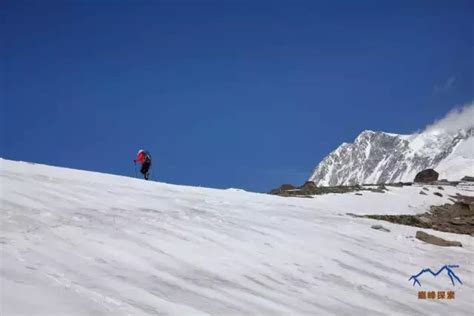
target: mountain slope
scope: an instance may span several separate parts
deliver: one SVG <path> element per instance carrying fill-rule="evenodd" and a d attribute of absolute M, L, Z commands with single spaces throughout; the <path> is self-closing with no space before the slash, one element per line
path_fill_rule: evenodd
<path fill-rule="evenodd" d="M 344 143 L 320 162 L 315 169 L 309 180 L 321 186 L 349 185 L 367 183 L 390 183 L 402 181 L 412 181 L 418 172 L 427 168 L 434 168 L 439 171 L 441 179 L 458 180 L 464 176 L 473 174 L 474 158 L 474 128 L 453 133 L 434 131 L 428 131 L 423 133 L 410 135 L 402 135 L 370 131 L 363 131 L 352 144 Z"/>
<path fill-rule="evenodd" d="M 468 314 L 473 310 L 474 268 L 471 263 L 474 252 L 473 237 L 436 232 L 439 236 L 462 241 L 464 248 L 439 248 L 414 239 L 415 228 L 382 223 L 392 231 L 387 234 L 370 228 L 377 221 L 346 216 L 346 212 L 360 213 L 421 212 L 430 204 L 446 202 L 448 197 L 420 196 L 416 187 L 396 188 L 386 194 L 374 193 L 318 196 L 314 199 L 283 198 L 234 190 L 218 190 L 171 185 L 129 178 L 5 160 L 0 160 L 0 212 L 1 218 L 0 315 L 89 315 L 290 315 L 355 314 L 376 315 L 417 314 L 421 315 Z M 408 278 L 426 266 L 436 269 L 446 264 L 459 264 L 457 274 L 465 283 L 456 287 L 456 301 L 421 302 L 417 298 L 417 290 L 447 289 L 451 285 L 441 278 L 422 279 L 423 288 L 413 287 Z M 445 195 L 457 193 L 455 188 L 445 187 Z"/>

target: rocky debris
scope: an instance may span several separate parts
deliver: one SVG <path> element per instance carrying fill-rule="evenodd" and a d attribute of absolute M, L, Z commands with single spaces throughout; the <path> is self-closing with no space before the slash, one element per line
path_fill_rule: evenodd
<path fill-rule="evenodd" d="M 464 224 L 460 217 L 456 218 L 454 218 L 450 220 L 449 219 L 449 223 L 453 224 L 454 225 L 462 225 Z"/>
<path fill-rule="evenodd" d="M 462 247 L 461 243 L 457 241 L 449 241 L 433 235 L 431 235 L 422 231 L 417 231 L 416 234 L 416 238 L 427 243 L 440 246 L 449 246 Z"/>
<path fill-rule="evenodd" d="M 355 194 L 355 195 L 362 196 L 363 194 L 358 192 L 356 193 Z"/>
<path fill-rule="evenodd" d="M 369 219 L 383 220 L 394 223 L 425 228 L 428 228 L 428 225 L 422 222 L 420 222 L 417 216 L 409 215 L 364 215 L 360 217 L 362 217 L 371 218 Z"/>
<path fill-rule="evenodd" d="M 346 213 L 346 215 L 353 217 L 354 217 L 358 218 L 363 217 L 363 216 L 352 213 Z"/>
<path fill-rule="evenodd" d="M 303 186 L 300 187 L 300 189 L 307 190 L 313 190 L 317 188 L 316 184 L 312 181 L 306 181 Z"/>
<path fill-rule="evenodd" d="M 308 181 L 298 187 L 288 184 L 284 184 L 278 188 L 270 191 L 269 194 L 277 195 L 287 197 L 302 197 L 307 198 L 316 195 L 320 195 L 332 193 L 345 193 L 366 191 L 370 192 L 383 193 L 389 191 L 389 187 L 400 187 L 413 185 L 413 182 L 400 182 L 396 183 L 374 184 L 353 185 L 341 186 L 322 186 L 318 187 L 313 181 Z M 441 186 L 437 186 L 441 183 L 435 182 L 434 183 L 424 184 L 434 188 L 438 187 L 439 190 L 445 190 Z M 440 184 L 445 185 L 456 186 L 459 182 L 448 182 Z M 421 189 L 425 191 L 431 191 L 428 187 L 425 186 Z M 424 193 L 420 192 L 421 195 L 427 195 Z"/>
<path fill-rule="evenodd" d="M 374 188 L 368 189 L 372 192 L 383 193 L 385 193 L 385 191 L 389 191 L 384 184 L 380 184 L 377 188 Z"/>
<path fill-rule="evenodd" d="M 444 180 L 441 180 L 437 181 L 433 183 L 430 184 L 436 185 L 451 186 L 456 186 L 461 182 L 459 181 L 452 181 Z"/>
<path fill-rule="evenodd" d="M 310 196 L 326 194 L 333 193 L 347 193 L 352 192 L 367 191 L 380 193 L 384 193 L 389 190 L 383 185 L 380 185 L 376 188 L 366 188 L 359 185 L 349 186 L 320 187 L 315 186 L 313 182 L 306 182 L 305 184 L 299 187 L 286 190 L 281 187 L 277 189 L 271 191 L 270 194 L 274 194 L 282 196 L 289 196 L 293 197 L 302 196 L 306 197 Z"/>
<path fill-rule="evenodd" d="M 312 192 L 318 192 L 318 189 L 314 182 L 310 181 L 306 181 L 303 185 L 299 187 L 294 190 L 293 194 L 289 194 L 292 196 L 300 195 L 305 196 L 311 196 L 317 194 Z"/>
<path fill-rule="evenodd" d="M 383 231 L 386 232 L 390 232 L 390 230 L 381 225 L 372 225 L 371 228 L 377 230 Z"/>
<path fill-rule="evenodd" d="M 418 221 L 425 225 L 425 226 L 429 226 L 428 227 L 432 225 L 432 221 L 429 217 L 421 216 L 419 218 L 418 216 Z"/>
<path fill-rule="evenodd" d="M 465 205 L 466 205 L 471 209 L 469 210 L 474 211 L 474 196 L 465 196 L 458 193 L 457 192 L 456 196 L 451 196 L 451 197 L 456 199 L 458 203 Z"/>
<path fill-rule="evenodd" d="M 289 184 L 284 184 L 279 187 L 280 188 L 274 189 L 270 192 L 270 194 L 279 195 L 288 196 L 290 195 L 286 195 L 286 192 L 296 189 L 295 188 L 293 185 Z"/>
<path fill-rule="evenodd" d="M 424 228 L 428 228 L 440 231 L 462 234 L 474 235 L 474 196 L 466 196 L 459 194 L 449 197 L 455 203 L 436 206 L 431 206 L 430 211 L 423 214 L 411 215 L 363 215 L 362 217 L 387 221 L 400 224 Z"/>
<path fill-rule="evenodd" d="M 422 195 L 427 195 L 427 193 L 426 193 L 422 190 L 418 193 Z"/>
<path fill-rule="evenodd" d="M 433 194 L 437 196 L 442 197 L 443 195 L 439 192 L 434 192 Z"/>
<path fill-rule="evenodd" d="M 417 174 L 415 177 L 414 182 L 417 183 L 431 183 L 437 181 L 439 176 L 438 172 L 437 172 L 433 169 L 425 169 Z"/>
<path fill-rule="evenodd" d="M 470 182 L 474 182 L 474 177 L 470 176 L 464 176 L 461 180 L 461 181 Z"/>
<path fill-rule="evenodd" d="M 402 182 L 398 182 L 394 183 L 389 183 L 385 184 L 393 187 L 403 187 L 405 184 Z M 363 184 L 366 185 L 371 185 L 369 184 Z"/>
<path fill-rule="evenodd" d="M 408 186 L 412 186 L 413 184 L 413 182 L 397 182 L 395 183 L 386 183 L 383 185 L 388 186 L 399 187 Z"/>
<path fill-rule="evenodd" d="M 280 190 L 291 190 L 296 188 L 292 185 L 290 184 L 283 184 L 280 188 Z"/>
<path fill-rule="evenodd" d="M 317 195 L 333 193 L 341 193 L 356 192 L 369 189 L 365 189 L 358 185 L 354 186 L 346 186 L 324 187 L 318 187 L 312 182 L 306 182 L 305 184 L 299 187 L 296 187 L 288 185 L 281 186 L 280 188 L 270 191 L 270 195 L 271 194 L 289 197 L 310 197 L 314 195 Z"/>
<path fill-rule="evenodd" d="M 282 184 L 279 188 L 271 190 L 270 193 L 271 194 L 277 194 L 286 191 L 293 190 L 296 188 L 293 185 L 289 184 Z"/>

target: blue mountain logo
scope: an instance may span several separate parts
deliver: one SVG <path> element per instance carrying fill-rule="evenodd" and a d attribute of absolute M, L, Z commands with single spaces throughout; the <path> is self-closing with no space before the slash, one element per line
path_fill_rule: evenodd
<path fill-rule="evenodd" d="M 452 284 L 455 285 L 455 281 L 457 280 L 460 284 L 463 284 L 461 280 L 455 273 L 452 269 L 457 268 L 459 268 L 459 265 L 444 265 L 444 266 L 440 268 L 437 272 L 434 272 L 429 268 L 422 269 L 418 274 L 414 275 L 412 275 L 409 279 L 409 281 L 413 280 L 413 286 L 415 286 L 415 284 L 421 285 L 420 281 L 418 279 L 421 275 L 428 272 L 432 274 L 434 277 L 438 276 L 441 272 L 446 271 L 451 280 Z"/>

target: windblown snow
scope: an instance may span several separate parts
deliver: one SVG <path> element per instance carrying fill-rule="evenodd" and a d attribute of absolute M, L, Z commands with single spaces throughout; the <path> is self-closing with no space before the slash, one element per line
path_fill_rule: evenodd
<path fill-rule="evenodd" d="M 452 110 L 441 119 L 426 127 L 423 132 L 406 135 L 367 130 L 362 132 L 352 143 L 344 143 L 326 157 L 317 165 L 309 179 L 320 186 L 350 185 L 368 183 L 412 182 L 418 172 L 428 168 L 433 168 L 439 172 L 440 179 L 457 181 L 466 176 L 474 176 L 474 102 L 470 102 L 459 108 Z"/>
<path fill-rule="evenodd" d="M 236 190 L 221 190 L 178 186 L 129 178 L 6 160 L 0 160 L 1 220 L 0 315 L 326 315 L 330 314 L 363 315 L 469 315 L 474 308 L 472 298 L 474 294 L 474 245 L 470 236 L 435 232 L 437 236 L 463 242 L 463 248 L 452 247 L 446 248 L 426 244 L 414 238 L 416 228 L 349 216 L 345 213 L 410 214 L 426 211 L 429 205 L 447 203 L 449 194 L 460 192 L 455 187 L 445 187 L 443 197 L 418 194 L 420 187 L 391 188 L 387 193 L 364 192 L 364 196 L 331 194 L 308 199 L 285 198 Z M 464 284 L 452 286 L 447 276 L 423 277 L 422 287 L 414 286 L 407 279 L 427 266 L 435 270 L 446 264 L 456 264 L 461 267 L 455 271 Z M 418 290 L 449 290 L 455 290 L 456 300 L 418 300 Z M 392 230 L 388 233 L 369 228 L 376 222 Z"/>
<path fill-rule="evenodd" d="M 467 130 L 459 130 L 455 133 L 449 133 L 445 131 L 429 130 L 422 133 L 410 135 L 400 135 L 382 132 L 364 131 L 350 144 L 344 143 L 320 162 L 315 169 L 309 180 L 314 182 L 319 186 L 350 185 L 368 183 L 381 183 L 408 182 L 412 181 L 418 172 L 428 168 L 433 168 L 439 172 L 440 179 L 445 179 L 457 181 L 466 175 L 470 176 L 474 175 L 474 127 Z"/>

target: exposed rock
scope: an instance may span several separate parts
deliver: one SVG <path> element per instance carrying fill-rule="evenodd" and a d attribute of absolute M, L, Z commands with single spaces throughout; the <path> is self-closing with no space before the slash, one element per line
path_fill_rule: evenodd
<path fill-rule="evenodd" d="M 444 190 L 445 189 L 441 186 L 436 187 L 440 190 Z"/>
<path fill-rule="evenodd" d="M 358 193 L 355 193 L 355 195 L 362 196 L 364 194 L 360 193 L 356 192 Z"/>
<path fill-rule="evenodd" d="M 315 195 L 315 191 L 316 193 L 318 189 L 313 181 L 306 181 L 303 185 L 297 188 L 297 189 L 300 195 L 301 194 L 308 196 Z"/>
<path fill-rule="evenodd" d="M 461 243 L 457 241 L 449 241 L 433 235 L 431 235 L 422 231 L 417 231 L 416 234 L 416 238 L 430 244 L 441 246 L 451 246 L 462 247 Z"/>
<path fill-rule="evenodd" d="M 466 223 L 460 219 L 462 218 L 454 218 L 450 220 L 449 219 L 449 223 L 453 224 L 454 225 L 462 225 Z"/>
<path fill-rule="evenodd" d="M 285 194 L 285 192 L 292 190 L 296 189 L 295 188 L 293 185 L 289 184 L 284 184 L 279 187 L 279 188 L 271 190 L 270 193 L 271 194 L 280 195 Z"/>
<path fill-rule="evenodd" d="M 318 195 L 332 193 L 342 193 L 355 192 L 370 189 L 365 189 L 358 185 L 352 186 L 346 186 L 324 187 L 317 187 L 314 182 L 308 181 L 303 185 L 299 187 L 295 187 L 291 185 L 287 184 L 283 185 L 277 189 L 271 190 L 270 194 L 278 195 L 288 197 L 310 197 L 314 195 Z"/>
<path fill-rule="evenodd" d="M 286 190 L 284 191 L 295 189 L 295 187 L 293 185 L 289 184 L 284 184 L 279 188 L 282 190 Z"/>
<path fill-rule="evenodd" d="M 306 181 L 304 185 L 299 188 L 302 189 L 316 189 L 317 186 L 316 185 L 313 181 Z"/>
<path fill-rule="evenodd" d="M 373 188 L 375 189 L 370 189 L 371 192 L 380 193 L 385 193 L 385 190 L 377 189 L 379 188 Z"/>
<path fill-rule="evenodd" d="M 372 225 L 371 228 L 377 230 L 383 231 L 386 232 L 390 232 L 390 230 L 386 228 L 381 225 Z"/>
<path fill-rule="evenodd" d="M 429 218 L 425 216 L 422 216 L 418 217 L 418 220 L 422 223 L 427 226 L 431 226 L 432 224 L 432 220 Z"/>
<path fill-rule="evenodd" d="M 397 182 L 395 183 L 384 183 L 384 186 L 401 187 L 406 186 L 412 186 L 413 184 L 413 182 Z M 369 185 L 368 183 L 367 185 Z"/>
<path fill-rule="evenodd" d="M 417 174 L 414 179 L 414 182 L 419 183 L 431 183 L 437 181 L 439 176 L 438 172 L 437 172 L 433 169 L 425 169 Z"/>
<path fill-rule="evenodd" d="M 395 183 L 386 184 L 394 187 L 402 187 L 404 186 L 403 182 L 399 182 Z"/>
<path fill-rule="evenodd" d="M 422 190 L 418 193 L 422 195 L 427 195 L 427 193 L 426 193 Z"/>
<path fill-rule="evenodd" d="M 425 187 L 423 187 L 423 190 L 428 191 L 429 191 L 429 189 Z"/>
<path fill-rule="evenodd" d="M 419 221 L 417 216 L 409 215 L 364 215 L 363 217 L 380 220 L 383 220 L 388 221 L 394 223 L 402 224 L 411 226 L 415 226 L 419 227 L 428 228 L 429 226 Z"/>
<path fill-rule="evenodd" d="M 383 193 L 385 193 L 385 191 L 389 191 L 386 187 L 386 186 L 382 184 L 377 187 L 378 188 L 374 188 L 368 189 L 372 192 Z"/>
<path fill-rule="evenodd" d="M 474 204 L 474 196 L 465 196 L 458 193 L 456 196 L 452 196 L 454 197 L 459 201 L 457 202 L 468 205 L 470 204 Z"/>
<path fill-rule="evenodd" d="M 470 196 L 459 195 L 451 196 L 451 200 L 454 201 L 454 204 L 447 204 L 435 206 L 431 206 L 430 211 L 423 214 L 413 215 L 361 215 L 361 217 L 388 221 L 394 223 L 424 228 L 429 228 L 441 231 L 462 234 L 466 234 L 470 235 L 474 234 L 474 197 Z M 425 194 L 423 190 L 419 194 Z"/>
<path fill-rule="evenodd" d="M 474 182 L 474 177 L 470 176 L 465 176 L 460 180 L 463 181 L 470 182 Z"/>
<path fill-rule="evenodd" d="M 433 194 L 437 196 L 442 197 L 443 195 L 439 192 L 434 192 Z"/>

